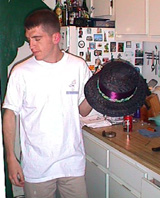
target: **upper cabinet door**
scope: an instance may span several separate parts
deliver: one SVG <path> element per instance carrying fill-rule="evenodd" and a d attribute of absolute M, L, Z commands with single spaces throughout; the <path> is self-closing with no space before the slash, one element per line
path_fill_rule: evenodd
<path fill-rule="evenodd" d="M 115 0 L 116 6 L 116 10 L 115 8 L 116 14 L 116 33 L 119 34 L 145 34 L 147 33 L 146 28 L 146 0 Z"/>
<path fill-rule="evenodd" d="M 111 1 L 109 0 L 91 0 L 91 4 L 93 7 L 94 8 L 93 13 L 93 17 L 105 16 L 106 15 L 111 15 L 111 11 L 110 13 L 111 7 L 110 8 L 111 4 Z"/>
<path fill-rule="evenodd" d="M 160 35 L 160 9 L 159 11 L 160 5 L 160 0 L 149 0 L 149 35 Z"/>

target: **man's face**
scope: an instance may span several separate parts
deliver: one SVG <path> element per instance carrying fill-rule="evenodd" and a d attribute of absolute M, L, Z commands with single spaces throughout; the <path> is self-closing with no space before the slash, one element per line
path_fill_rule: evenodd
<path fill-rule="evenodd" d="M 49 35 L 48 33 L 43 30 L 41 26 L 38 26 L 31 29 L 26 29 L 26 37 L 28 40 L 30 47 L 31 50 L 33 54 L 37 60 L 42 60 L 48 62 L 52 62 L 52 58 L 54 54 L 54 50 L 56 45 L 55 46 L 54 39 L 53 40 L 54 33 L 53 35 Z"/>

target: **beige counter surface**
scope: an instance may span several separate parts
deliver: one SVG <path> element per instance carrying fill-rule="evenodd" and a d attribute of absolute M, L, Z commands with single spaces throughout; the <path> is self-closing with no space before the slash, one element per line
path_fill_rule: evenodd
<path fill-rule="evenodd" d="M 160 151 L 158 152 L 153 152 L 152 149 L 154 147 L 159 147 L 160 145 L 160 137 L 149 138 L 141 135 L 138 131 L 138 129 L 144 129 L 142 128 L 153 127 L 147 124 L 143 124 L 143 126 L 141 122 L 135 122 L 137 123 L 133 123 L 133 129 L 131 133 L 130 131 L 130 138 L 131 139 L 127 140 L 127 133 L 123 131 L 123 127 L 122 124 L 105 127 L 101 128 L 97 128 L 95 129 L 84 126 L 83 129 L 89 133 L 111 146 L 130 157 L 160 175 Z M 106 131 L 112 131 L 116 132 L 116 137 L 112 138 L 103 137 L 101 132 L 105 130 Z"/>

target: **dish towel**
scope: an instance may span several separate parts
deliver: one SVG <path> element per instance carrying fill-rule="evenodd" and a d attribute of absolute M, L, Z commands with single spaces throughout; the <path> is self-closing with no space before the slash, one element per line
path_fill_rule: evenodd
<path fill-rule="evenodd" d="M 159 127 L 155 127 L 156 131 L 157 132 L 152 132 L 146 129 L 140 129 L 138 130 L 141 135 L 152 138 L 156 137 L 160 137 L 160 125 Z"/>

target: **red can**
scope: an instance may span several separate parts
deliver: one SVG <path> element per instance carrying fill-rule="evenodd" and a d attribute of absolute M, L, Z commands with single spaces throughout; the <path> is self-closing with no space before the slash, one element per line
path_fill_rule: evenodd
<path fill-rule="evenodd" d="M 127 116 L 124 116 L 123 121 L 123 130 L 126 132 L 131 132 L 132 130 L 133 117 L 129 115 L 125 115 Z"/>

